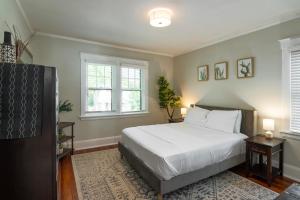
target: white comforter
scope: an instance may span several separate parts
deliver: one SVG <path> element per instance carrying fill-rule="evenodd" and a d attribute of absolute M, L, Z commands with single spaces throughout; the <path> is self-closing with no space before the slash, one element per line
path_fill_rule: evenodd
<path fill-rule="evenodd" d="M 151 169 L 159 176 L 165 180 L 168 180 L 175 176 L 197 170 L 216 163 L 220 162 L 237 155 L 244 154 L 245 150 L 245 145 L 244 140 L 248 136 L 241 134 L 227 133 L 215 130 L 197 126 L 182 122 L 183 123 L 165 124 L 142 126 L 123 129 L 121 143 L 134 153 L 137 157 L 144 161 L 147 166 Z"/>

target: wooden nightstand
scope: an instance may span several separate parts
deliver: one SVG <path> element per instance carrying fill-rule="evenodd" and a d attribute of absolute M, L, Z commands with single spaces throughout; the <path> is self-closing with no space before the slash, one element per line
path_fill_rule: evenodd
<path fill-rule="evenodd" d="M 174 119 L 170 120 L 169 118 L 169 123 L 177 123 L 182 122 L 185 120 L 182 118 L 177 118 L 179 119 Z"/>
<path fill-rule="evenodd" d="M 286 140 L 279 138 L 275 138 L 269 139 L 262 135 L 258 135 L 253 137 L 245 139 L 246 143 L 246 157 L 248 176 L 252 174 L 267 180 L 269 186 L 271 186 L 272 180 L 274 178 L 278 175 L 283 176 L 283 161 L 284 141 Z M 272 166 L 272 155 L 279 153 L 279 166 L 277 167 Z M 255 153 L 259 155 L 259 159 L 258 163 L 253 163 L 255 156 L 254 158 Z M 264 163 L 264 156 L 266 156 L 266 163 Z"/>

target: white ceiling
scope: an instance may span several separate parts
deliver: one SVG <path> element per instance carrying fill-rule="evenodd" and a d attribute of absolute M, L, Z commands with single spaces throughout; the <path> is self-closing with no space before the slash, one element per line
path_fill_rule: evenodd
<path fill-rule="evenodd" d="M 227 39 L 300 16 L 300 0 L 19 0 L 32 27 L 36 31 L 100 42 L 164 53 L 172 55 L 178 55 Z M 171 26 L 162 29 L 150 27 L 147 14 L 149 10 L 156 7 L 165 7 L 170 8 L 173 12 L 172 22 Z"/>

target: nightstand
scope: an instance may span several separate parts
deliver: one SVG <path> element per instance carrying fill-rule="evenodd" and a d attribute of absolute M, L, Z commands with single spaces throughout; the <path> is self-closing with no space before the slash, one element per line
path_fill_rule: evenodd
<path fill-rule="evenodd" d="M 169 118 L 169 123 L 177 123 L 182 122 L 185 120 L 182 118 L 177 118 L 179 119 L 174 119 L 170 120 Z"/>
<path fill-rule="evenodd" d="M 284 144 L 285 140 L 280 138 L 273 138 L 269 139 L 262 135 L 258 135 L 253 137 L 245 139 L 246 143 L 246 152 L 247 172 L 248 176 L 252 174 L 267 180 L 269 186 L 271 187 L 272 179 L 279 175 L 282 176 L 283 174 L 283 158 Z M 278 167 L 272 166 L 272 156 L 279 153 L 279 163 Z M 253 162 L 255 158 L 255 154 L 259 155 L 258 163 Z M 264 162 L 264 155 L 266 158 L 266 162 Z"/>

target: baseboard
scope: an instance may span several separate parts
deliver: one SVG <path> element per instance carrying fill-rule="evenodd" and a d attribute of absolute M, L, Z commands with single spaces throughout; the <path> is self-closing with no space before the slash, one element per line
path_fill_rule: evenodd
<path fill-rule="evenodd" d="M 284 176 L 298 182 L 300 182 L 300 167 L 299 167 L 292 165 L 284 163 L 284 172 L 283 176 Z M 272 160 L 272 163 L 277 166 L 279 165 L 278 160 Z"/>
<path fill-rule="evenodd" d="M 79 150 L 93 148 L 104 146 L 106 146 L 116 144 L 120 141 L 121 136 L 111 136 L 113 137 L 98 138 L 86 140 L 82 140 L 76 141 L 74 142 L 74 146 L 75 150 Z"/>
<path fill-rule="evenodd" d="M 300 182 L 300 168 L 293 165 L 285 164 L 284 165 L 284 176 L 291 179 L 296 181 L 299 182 Z"/>

